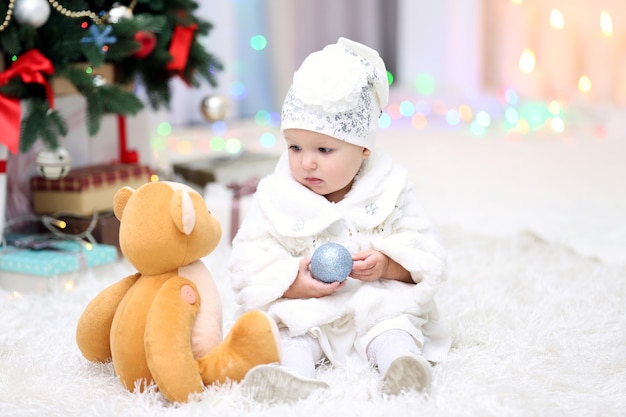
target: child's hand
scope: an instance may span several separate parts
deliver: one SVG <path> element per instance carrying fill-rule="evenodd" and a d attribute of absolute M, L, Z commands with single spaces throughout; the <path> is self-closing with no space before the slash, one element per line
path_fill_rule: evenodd
<path fill-rule="evenodd" d="M 331 295 L 344 286 L 347 281 L 330 283 L 325 283 L 314 278 L 312 276 L 309 270 L 310 258 L 305 258 L 301 260 L 297 276 L 295 280 L 289 288 L 284 294 L 283 297 L 288 298 L 298 298 L 302 299 L 309 298 L 317 298 Z"/>
<path fill-rule="evenodd" d="M 349 277 L 363 281 L 373 281 L 379 279 L 384 279 L 395 280 L 410 283 L 414 283 L 409 272 L 396 262 L 381 252 L 374 250 L 369 250 L 354 254 L 352 258 L 353 260 L 353 268 Z"/>
<path fill-rule="evenodd" d="M 389 264 L 389 258 L 381 252 L 374 250 L 370 250 L 368 251 L 360 252 L 353 255 L 353 268 L 350 274 L 350 277 L 363 281 L 373 281 L 381 278 L 387 269 Z"/>

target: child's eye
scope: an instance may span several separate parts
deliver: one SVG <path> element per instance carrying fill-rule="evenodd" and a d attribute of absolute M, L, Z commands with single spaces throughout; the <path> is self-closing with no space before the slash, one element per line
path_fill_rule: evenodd
<path fill-rule="evenodd" d="M 327 148 L 321 147 L 323 148 L 318 148 L 318 150 L 322 153 L 329 153 L 333 150 L 331 148 Z"/>
<path fill-rule="evenodd" d="M 297 151 L 301 150 L 301 148 L 299 146 L 295 145 L 290 145 L 289 148 L 290 150 Z"/>

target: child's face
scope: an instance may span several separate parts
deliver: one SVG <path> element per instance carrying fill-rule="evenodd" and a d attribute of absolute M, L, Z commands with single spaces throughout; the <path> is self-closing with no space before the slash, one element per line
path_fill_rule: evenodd
<path fill-rule="evenodd" d="M 297 129 L 285 129 L 284 134 L 288 149 L 289 163 L 291 172 L 295 180 L 317 194 L 325 196 L 329 201 L 337 202 L 341 200 L 350 189 L 354 178 L 358 172 L 363 162 L 371 153 L 368 149 L 345 142 L 327 135 L 312 131 Z"/>

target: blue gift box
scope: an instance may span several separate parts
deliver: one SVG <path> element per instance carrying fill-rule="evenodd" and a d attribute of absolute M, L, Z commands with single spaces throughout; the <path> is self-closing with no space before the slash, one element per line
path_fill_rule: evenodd
<path fill-rule="evenodd" d="M 46 244 L 44 249 L 31 249 L 8 245 L 0 249 L 0 284 L 7 289 L 20 291 L 40 288 L 49 288 L 51 284 L 45 282 L 51 279 L 69 279 L 85 269 L 113 263 L 118 260 L 118 252 L 116 246 L 104 244 L 89 244 L 85 242 L 70 240 L 56 240 Z"/>

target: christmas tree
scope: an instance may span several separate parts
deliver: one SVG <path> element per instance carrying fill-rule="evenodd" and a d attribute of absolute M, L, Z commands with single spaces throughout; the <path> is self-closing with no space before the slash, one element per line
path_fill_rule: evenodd
<path fill-rule="evenodd" d="M 196 87 L 204 80 L 216 86 L 215 74 L 223 68 L 218 59 L 204 49 L 197 39 L 210 33 L 212 25 L 193 14 L 199 6 L 192 0 L 131 0 L 116 2 L 108 0 L 3 0 L 0 5 L 0 125 L 6 133 L 0 142 L 13 151 L 28 151 L 39 137 L 50 148 L 57 148 L 59 138 L 67 135 L 67 123 L 54 108 L 54 94 L 51 84 L 55 79 L 64 78 L 86 99 L 87 129 L 92 136 L 98 132 L 103 114 L 134 115 L 145 106 L 129 86 L 139 82 L 144 88 L 150 106 L 154 109 L 169 106 L 170 96 L 169 80 L 179 75 L 189 86 Z M 98 69 L 106 65 L 112 66 L 114 73 L 112 79 L 103 78 Z"/>

